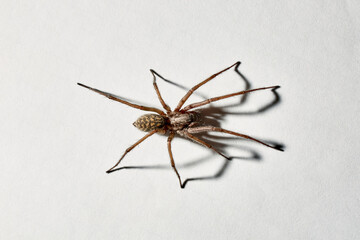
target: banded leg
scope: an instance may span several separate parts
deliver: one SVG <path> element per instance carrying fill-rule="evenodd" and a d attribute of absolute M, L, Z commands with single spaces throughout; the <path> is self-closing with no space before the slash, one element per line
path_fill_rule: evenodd
<path fill-rule="evenodd" d="M 195 108 L 217 101 L 231 97 L 240 95 L 260 90 L 271 89 L 279 88 L 281 86 L 272 86 L 270 87 L 266 87 L 254 89 L 243 91 L 238 92 L 221 96 L 212 98 L 199 102 L 188 105 L 181 110 L 187 111 L 191 109 Z"/>
<path fill-rule="evenodd" d="M 161 95 L 156 82 L 156 76 L 154 75 L 158 75 L 154 70 L 150 69 L 151 72 L 153 76 L 153 85 L 156 92 L 159 100 L 163 107 L 166 111 L 168 113 L 172 112 L 171 111 L 170 107 L 166 104 Z"/>
<path fill-rule="evenodd" d="M 198 84 L 196 85 L 188 91 L 186 95 L 180 100 L 177 106 L 174 111 L 176 112 L 180 110 L 180 109 L 186 101 L 192 94 L 192 93 L 200 87 L 214 78 L 222 73 L 226 71 L 234 66 L 236 66 L 240 65 L 240 62 L 236 62 L 236 63 L 230 66 L 219 72 L 214 74 L 208 78 L 204 80 Z"/>
<path fill-rule="evenodd" d="M 171 165 L 175 172 L 178 178 L 180 185 L 181 188 L 185 188 L 184 187 L 181 180 L 180 176 L 176 168 L 171 149 L 171 143 L 175 135 L 175 133 L 173 132 L 171 132 L 168 138 L 167 142 L 168 150 L 171 162 Z"/>
<path fill-rule="evenodd" d="M 213 131 L 216 132 L 221 132 L 237 136 L 254 141 L 264 145 L 271 148 L 281 151 L 283 151 L 284 150 L 267 144 L 259 140 L 244 134 L 237 133 L 232 131 L 217 127 L 211 126 L 202 126 L 200 127 L 190 128 L 189 127 L 188 132 L 193 133 L 197 133 Z"/>
<path fill-rule="evenodd" d="M 167 115 L 162 111 L 161 110 L 156 108 L 143 106 L 131 103 L 118 98 L 112 95 L 99 90 L 85 85 L 80 83 L 77 83 L 78 85 L 88 89 L 104 96 L 112 100 L 117 101 L 124 104 L 134 108 L 139 109 L 144 111 L 148 111 L 155 112 L 163 116 Z"/>
<path fill-rule="evenodd" d="M 124 154 L 121 157 L 118 161 L 113 167 L 106 171 L 106 173 L 111 173 L 113 169 L 119 165 L 121 161 L 125 156 L 125 155 L 138 145 L 146 139 L 155 133 L 161 130 L 157 129 L 154 129 L 156 130 L 153 130 L 140 139 L 134 144 L 125 150 Z"/>
<path fill-rule="evenodd" d="M 214 151 L 223 157 L 229 160 L 231 159 L 231 158 L 227 156 L 220 152 L 211 145 L 200 139 L 194 136 L 193 135 L 186 131 L 183 132 L 183 133 L 185 137 L 192 140 L 201 145 L 213 150 Z"/>

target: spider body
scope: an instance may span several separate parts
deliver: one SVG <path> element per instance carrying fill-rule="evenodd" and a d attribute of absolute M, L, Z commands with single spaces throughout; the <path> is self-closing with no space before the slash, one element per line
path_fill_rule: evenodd
<path fill-rule="evenodd" d="M 178 113 L 171 112 L 165 116 L 162 116 L 158 114 L 146 114 L 139 117 L 133 124 L 136 128 L 140 130 L 145 132 L 149 132 L 153 130 L 159 129 L 164 130 L 158 133 L 165 133 L 168 131 L 178 131 L 188 127 L 194 126 L 194 125 L 199 123 L 200 118 L 200 114 L 194 111 L 191 112 L 183 113 L 178 112 Z"/>
<path fill-rule="evenodd" d="M 176 168 L 171 148 L 171 142 L 176 134 L 197 143 L 214 151 L 225 158 L 230 159 L 230 158 L 219 151 L 211 145 L 193 135 L 194 134 L 205 132 L 220 132 L 240 137 L 254 141 L 274 149 L 282 151 L 283 150 L 254 138 L 247 135 L 235 132 L 218 127 L 212 126 L 207 126 L 202 124 L 202 117 L 198 111 L 189 111 L 189 110 L 217 101 L 227 98 L 265 89 L 275 89 L 280 86 L 276 86 L 266 87 L 237 92 L 217 97 L 207 99 L 203 101 L 194 103 L 183 107 L 184 104 L 194 91 L 220 74 L 235 66 L 239 66 L 240 62 L 238 62 L 213 75 L 191 88 L 179 102 L 175 109 L 173 110 L 165 103 L 161 95 L 156 82 L 156 75 L 159 76 L 155 71 L 150 70 L 153 76 L 153 85 L 160 102 L 165 111 L 156 108 L 143 106 L 135 104 L 94 88 L 78 83 L 81 86 L 114 100 L 129 106 L 140 110 L 153 112 L 153 113 L 140 116 L 133 124 L 133 125 L 140 130 L 148 133 L 140 139 L 126 150 L 117 163 L 106 172 L 111 173 L 118 166 L 125 155 L 146 139 L 156 133 L 163 134 L 168 134 L 167 146 L 172 168 L 175 172 L 178 178 L 181 188 L 184 187 L 179 174 Z"/>
<path fill-rule="evenodd" d="M 191 127 L 197 124 L 200 119 L 200 114 L 194 111 L 190 111 L 192 112 L 187 112 L 183 113 L 179 112 L 171 112 L 168 116 L 168 121 L 169 119 L 167 126 L 166 126 L 169 131 L 179 131 L 184 129 L 188 127 Z"/>
<path fill-rule="evenodd" d="M 142 131 L 148 132 L 153 130 L 162 128 L 165 126 L 166 118 L 158 114 L 146 114 L 141 116 L 132 124 L 135 126 L 135 127 Z"/>

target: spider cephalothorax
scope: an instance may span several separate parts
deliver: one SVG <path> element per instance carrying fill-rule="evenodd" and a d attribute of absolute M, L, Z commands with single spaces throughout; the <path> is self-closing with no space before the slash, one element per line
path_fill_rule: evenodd
<path fill-rule="evenodd" d="M 235 66 L 237 66 L 241 63 L 239 61 L 231 66 L 213 75 L 191 88 L 179 102 L 176 108 L 173 110 L 165 103 L 161 95 L 156 82 L 156 73 L 152 70 L 150 70 L 153 76 L 153 86 L 158 96 L 159 100 L 165 111 L 165 112 L 157 108 L 143 106 L 134 104 L 97 89 L 89 87 L 80 83 L 78 85 L 82 86 L 116 101 L 120 102 L 129 106 L 140 110 L 154 112 L 151 114 L 147 114 L 143 115 L 136 120 L 133 125 L 142 131 L 148 132 L 147 134 L 130 147 L 126 149 L 124 153 L 116 164 L 106 172 L 110 173 L 116 168 L 127 153 L 146 139 L 156 133 L 164 134 L 168 133 L 169 134 L 167 142 L 169 155 L 172 167 L 177 175 L 181 188 L 184 187 L 179 174 L 176 168 L 171 149 L 171 143 L 176 133 L 177 134 L 185 138 L 189 139 L 214 151 L 225 158 L 230 159 L 211 145 L 193 135 L 193 134 L 205 132 L 221 132 L 248 139 L 262 144 L 277 150 L 282 150 L 252 137 L 218 127 L 212 126 L 201 125 L 201 116 L 198 112 L 189 110 L 217 101 L 227 98 L 244 94 L 255 91 L 267 89 L 275 89 L 280 86 L 276 86 L 266 87 L 237 92 L 225 95 L 204 100 L 204 101 L 193 103 L 184 107 L 183 106 L 184 104 L 194 91 L 220 74 Z"/>
<path fill-rule="evenodd" d="M 196 112 L 192 111 L 193 112 L 189 112 L 181 113 L 182 112 L 170 114 L 168 118 L 169 120 L 169 122 L 168 129 L 172 131 L 177 131 L 182 130 L 185 128 L 191 127 L 199 123 L 200 119 L 200 114 Z"/>

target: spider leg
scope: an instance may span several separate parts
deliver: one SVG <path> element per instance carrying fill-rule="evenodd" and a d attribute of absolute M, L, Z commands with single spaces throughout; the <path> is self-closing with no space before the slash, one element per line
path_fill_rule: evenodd
<path fill-rule="evenodd" d="M 223 157 L 229 160 L 231 159 L 231 158 L 227 156 L 220 152 L 211 145 L 189 133 L 188 131 L 182 131 L 182 132 L 181 136 L 182 135 L 187 138 L 194 141 L 195 142 L 210 149 L 211 149 Z M 190 127 L 189 129 L 191 129 Z"/>
<path fill-rule="evenodd" d="M 154 71 L 154 72 L 156 75 L 157 76 L 166 83 L 170 84 L 181 89 L 187 91 L 185 92 L 189 91 L 190 88 L 189 88 L 185 86 L 170 80 L 165 78 L 158 73 Z M 204 99 L 205 99 L 209 98 L 204 95 L 200 93 L 196 93 L 196 91 L 194 94 Z"/>
<path fill-rule="evenodd" d="M 154 70 L 150 69 L 151 72 L 153 76 L 153 85 L 156 92 L 159 100 L 163 107 L 166 111 L 168 113 L 172 112 L 171 111 L 170 107 L 166 104 L 161 95 L 156 82 L 156 77 L 155 75 L 159 76 Z"/>
<path fill-rule="evenodd" d="M 118 161 L 113 167 L 106 171 L 106 173 L 111 173 L 113 169 L 119 165 L 121 161 L 125 156 L 125 155 L 138 145 L 146 139 L 155 133 L 160 131 L 160 129 L 157 129 L 153 130 L 140 139 L 134 144 L 128 148 L 126 149 L 124 153 Z"/>
<path fill-rule="evenodd" d="M 106 93 L 97 89 L 93 88 L 90 87 L 80 83 L 77 83 L 78 85 L 88 89 L 104 96 L 112 100 L 117 101 L 124 104 L 134 108 L 139 109 L 144 111 L 148 111 L 155 112 L 163 116 L 167 115 L 162 111 L 161 110 L 156 108 L 143 106 L 131 103 L 118 98 L 108 93 Z"/>
<path fill-rule="evenodd" d="M 175 135 L 175 133 L 173 132 L 171 132 L 168 138 L 167 142 L 168 150 L 171 162 L 171 165 L 175 172 L 178 178 L 180 185 L 181 188 L 185 188 L 184 187 L 181 180 L 180 176 L 176 168 L 171 149 L 171 143 Z"/>
<path fill-rule="evenodd" d="M 211 126 L 202 126 L 200 127 L 190 128 L 187 130 L 191 133 L 209 132 L 210 131 L 221 132 L 237 136 L 247 139 L 257 142 L 266 146 L 280 151 L 284 151 L 284 150 L 267 144 L 259 140 L 244 134 L 238 133 L 232 131 L 217 127 Z"/>
<path fill-rule="evenodd" d="M 271 89 L 269 88 L 276 89 L 280 87 L 281 86 L 272 86 L 270 87 L 266 87 L 254 89 L 243 91 L 238 92 L 221 96 L 208 99 L 204 100 L 205 101 L 198 102 L 188 105 L 181 110 L 186 111 L 195 108 L 217 101 L 231 97 L 248 93 L 260 90 Z"/>
<path fill-rule="evenodd" d="M 177 112 L 178 112 L 183 105 L 186 101 L 192 94 L 192 93 L 200 87 L 214 78 L 222 73 L 226 71 L 234 66 L 236 66 L 240 65 L 240 62 L 236 62 L 236 63 L 230 66 L 219 72 L 214 74 L 208 78 L 204 80 L 198 84 L 196 85 L 188 91 L 184 97 L 180 100 L 177 106 L 174 111 Z"/>

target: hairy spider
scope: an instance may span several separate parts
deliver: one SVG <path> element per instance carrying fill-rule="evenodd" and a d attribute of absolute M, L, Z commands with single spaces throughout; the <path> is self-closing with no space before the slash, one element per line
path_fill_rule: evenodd
<path fill-rule="evenodd" d="M 177 176 L 182 189 L 184 186 L 180 176 L 176 168 L 171 148 L 171 143 L 175 135 L 177 134 L 185 138 L 189 139 L 214 151 L 226 159 L 230 159 L 229 157 L 222 153 L 206 142 L 192 135 L 203 132 L 220 132 L 240 137 L 254 141 L 274 149 L 284 151 L 250 136 L 213 126 L 205 126 L 200 123 L 202 118 L 201 113 L 189 110 L 220 100 L 260 90 L 277 88 L 280 86 L 275 86 L 259 88 L 237 92 L 221 96 L 207 99 L 203 101 L 194 103 L 183 107 L 184 104 L 194 91 L 217 76 L 233 67 L 239 65 L 240 61 L 213 75 L 191 88 L 179 102 L 175 109 L 172 111 L 170 107 L 165 103 L 161 95 L 156 82 L 156 74 L 154 70 L 150 70 L 153 76 L 153 85 L 159 100 L 165 111 L 165 112 L 157 108 L 138 105 L 121 99 L 110 94 L 87 86 L 78 82 L 79 85 L 102 95 L 108 98 L 127 105 L 131 107 L 145 111 L 154 112 L 150 114 L 146 114 L 139 117 L 133 124 L 137 128 L 148 133 L 131 146 L 127 148 L 116 164 L 107 171 L 107 173 L 111 173 L 119 165 L 121 161 L 129 152 L 146 139 L 156 133 L 163 134 L 169 133 L 167 144 L 171 165 Z"/>

